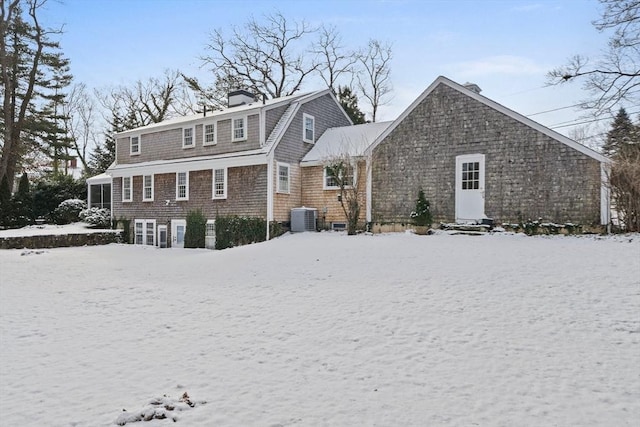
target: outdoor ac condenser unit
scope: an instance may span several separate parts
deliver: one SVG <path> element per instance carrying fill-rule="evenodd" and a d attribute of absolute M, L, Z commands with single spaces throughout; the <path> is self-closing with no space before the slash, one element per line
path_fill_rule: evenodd
<path fill-rule="evenodd" d="M 291 232 L 315 231 L 316 227 L 317 209 L 302 207 L 300 208 L 293 208 L 291 211 Z"/>

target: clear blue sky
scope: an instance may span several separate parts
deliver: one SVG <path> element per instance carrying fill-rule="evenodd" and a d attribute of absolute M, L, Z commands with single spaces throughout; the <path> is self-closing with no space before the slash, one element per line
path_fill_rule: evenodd
<path fill-rule="evenodd" d="M 600 16 L 601 6 L 596 0 L 459 0 L 455 1 L 403 0 L 340 1 L 292 0 L 268 1 L 216 0 L 66 0 L 48 2 L 42 17 L 49 26 L 64 25 L 65 33 L 61 38 L 62 48 L 71 61 L 72 72 L 77 80 L 95 88 L 124 84 L 162 74 L 163 69 L 176 68 L 207 81 L 210 74 L 198 58 L 205 53 L 205 45 L 211 30 L 218 28 L 228 33 L 232 25 L 242 25 L 252 16 L 257 17 L 278 10 L 288 18 L 307 21 L 313 25 L 325 23 L 335 25 L 343 37 L 344 44 L 352 48 L 363 46 L 370 37 L 393 42 L 394 59 L 392 63 L 393 99 L 380 112 L 382 121 L 395 118 L 440 74 L 460 83 L 474 82 L 482 88 L 484 95 L 525 115 L 576 104 L 587 96 L 579 83 L 561 87 L 545 87 L 545 73 L 578 53 L 596 58 L 606 46 L 607 35 L 596 32 L 590 22 Z M 548 126 L 578 118 L 583 112 L 573 109 L 565 109 L 553 113 L 536 115 L 531 118 Z M 319 89 L 321 81 L 310 81 L 305 90 Z M 571 128 L 558 128 L 565 134 Z"/>

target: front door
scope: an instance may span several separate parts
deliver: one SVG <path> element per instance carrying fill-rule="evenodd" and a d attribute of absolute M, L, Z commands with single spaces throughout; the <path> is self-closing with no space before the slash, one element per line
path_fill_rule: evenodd
<path fill-rule="evenodd" d="M 184 248 L 184 239 L 186 228 L 186 220 L 171 220 L 171 226 L 172 248 Z"/>
<path fill-rule="evenodd" d="M 456 156 L 456 181 L 455 200 L 456 222 L 461 223 L 469 223 L 478 222 L 486 217 L 484 211 L 485 181 L 485 155 L 481 154 L 473 154 L 469 155 Z"/>

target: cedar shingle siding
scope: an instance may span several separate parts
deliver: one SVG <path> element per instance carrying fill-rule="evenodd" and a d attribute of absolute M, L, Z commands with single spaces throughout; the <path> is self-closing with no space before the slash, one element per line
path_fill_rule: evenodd
<path fill-rule="evenodd" d="M 511 223 L 530 218 L 562 223 L 571 221 L 589 225 L 600 223 L 600 201 L 601 179 L 600 162 L 445 84 L 440 84 L 375 148 L 372 187 L 372 221 L 377 222 L 406 222 L 414 208 L 419 189 L 423 189 L 437 221 L 451 222 L 455 220 L 455 156 L 467 154 L 484 154 L 486 163 L 485 190 L 485 214 L 497 222 Z"/>

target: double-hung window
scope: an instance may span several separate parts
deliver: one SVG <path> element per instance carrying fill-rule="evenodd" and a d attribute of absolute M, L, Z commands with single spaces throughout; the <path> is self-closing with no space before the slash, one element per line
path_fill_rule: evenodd
<path fill-rule="evenodd" d="M 134 136 L 130 137 L 130 154 L 132 155 L 136 155 L 140 154 L 140 137 L 138 136 Z"/>
<path fill-rule="evenodd" d="M 246 117 L 240 117 L 238 118 L 234 118 L 231 120 L 232 128 L 232 142 L 247 140 L 246 121 Z"/>
<path fill-rule="evenodd" d="M 227 168 L 222 168 L 220 169 L 213 169 L 213 192 L 212 199 L 227 199 Z"/>
<path fill-rule="evenodd" d="M 122 201 L 125 202 L 131 202 L 132 200 L 132 177 L 128 176 L 122 178 Z"/>
<path fill-rule="evenodd" d="M 176 175 L 176 200 L 188 200 L 189 180 L 189 172 L 177 172 Z"/>
<path fill-rule="evenodd" d="M 213 123 L 205 123 L 203 126 L 203 145 L 215 145 L 217 141 L 216 140 L 216 126 L 215 122 L 211 122 Z"/>
<path fill-rule="evenodd" d="M 340 189 L 342 185 L 347 188 L 354 186 L 355 167 L 350 164 L 341 162 L 337 164 L 325 167 L 324 172 L 324 189 L 329 190 Z"/>
<path fill-rule="evenodd" d="M 314 140 L 315 134 L 315 120 L 313 116 L 307 114 L 303 114 L 303 142 L 314 143 L 315 139 Z"/>
<path fill-rule="evenodd" d="M 143 178 L 143 201 L 153 201 L 154 199 L 154 175 L 144 175 Z"/>
<path fill-rule="evenodd" d="M 193 127 L 188 127 L 190 128 L 183 128 L 183 133 L 182 148 L 193 148 L 195 145 L 195 132 Z"/>
<path fill-rule="evenodd" d="M 277 193 L 290 193 L 290 165 L 285 163 L 277 163 L 278 176 L 277 187 Z"/>

